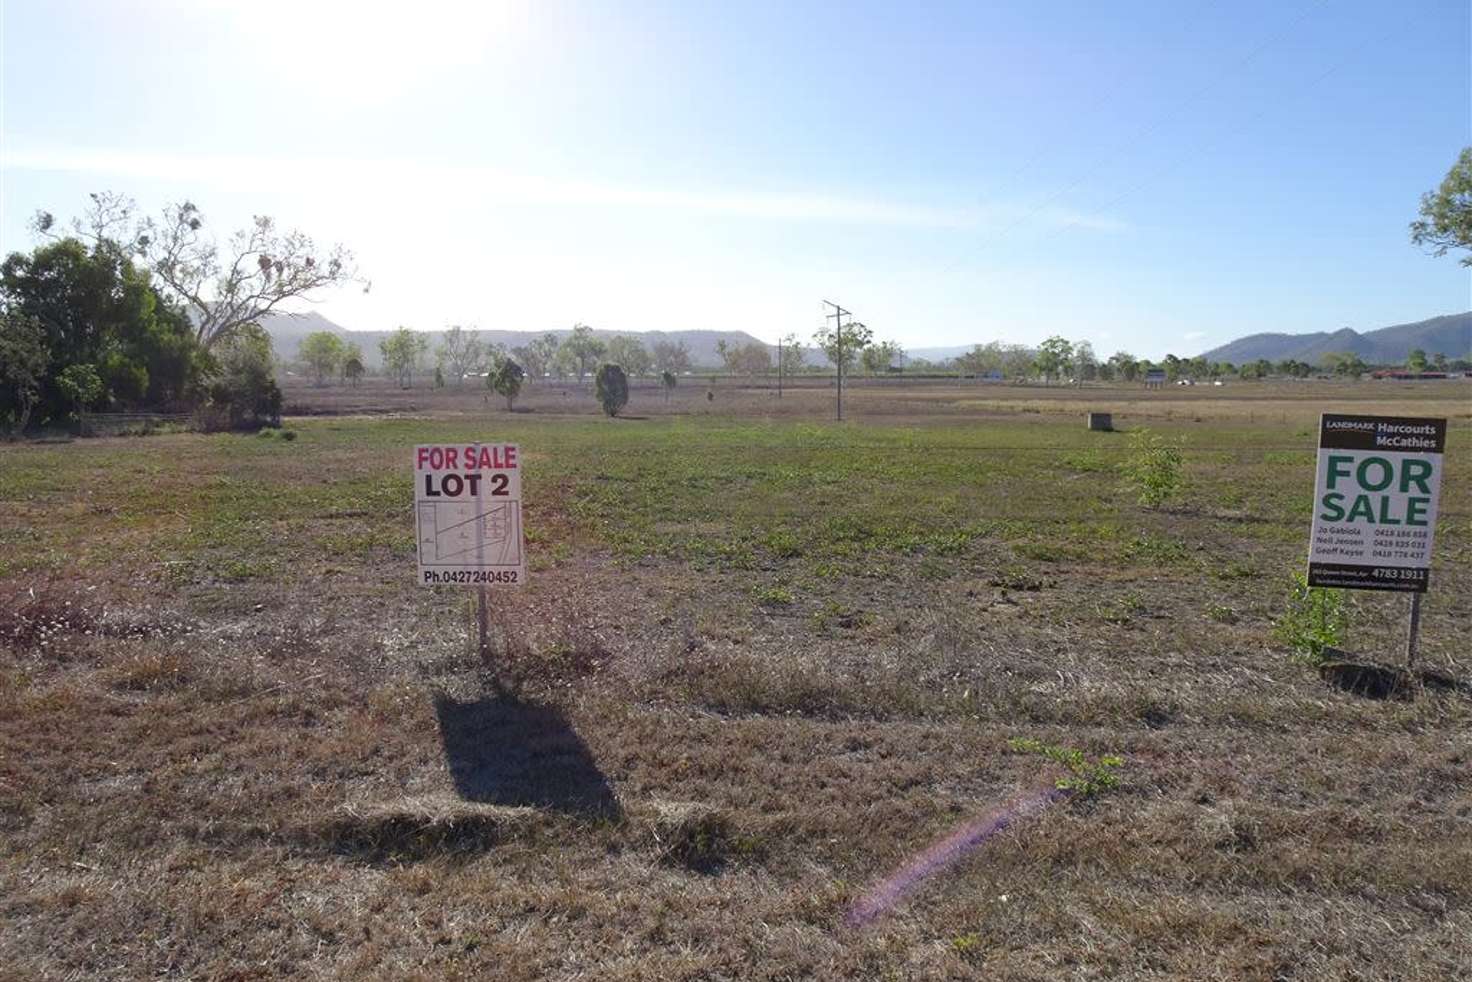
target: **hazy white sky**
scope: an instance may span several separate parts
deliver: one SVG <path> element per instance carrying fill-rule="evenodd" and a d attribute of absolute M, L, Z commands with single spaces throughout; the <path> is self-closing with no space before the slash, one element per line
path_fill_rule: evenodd
<path fill-rule="evenodd" d="M 1464 2 L 1363 3 L 891 4 L 759 4 L 266 0 L 4 0 L 1 236 L 5 250 L 30 246 L 23 223 L 36 208 L 74 214 L 92 189 L 124 190 L 150 210 L 187 196 L 223 231 L 260 212 L 355 249 L 374 291 L 324 295 L 318 309 L 349 328 L 474 324 L 490 328 L 741 329 L 766 339 L 819 326 L 821 298 L 839 299 L 878 332 L 912 347 L 1064 335 L 1142 354 L 1191 353 L 1254 330 L 1366 329 L 1472 307 L 1466 270 L 1419 254 L 1405 239 L 1419 194 L 1438 181 L 1469 136 L 1469 10 Z"/>

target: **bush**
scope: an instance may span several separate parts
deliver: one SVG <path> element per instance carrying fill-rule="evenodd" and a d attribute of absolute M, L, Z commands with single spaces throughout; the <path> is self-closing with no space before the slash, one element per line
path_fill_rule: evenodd
<path fill-rule="evenodd" d="M 1116 772 L 1123 763 L 1123 758 L 1113 755 L 1107 755 L 1091 762 L 1079 749 L 1043 743 L 1033 738 L 1018 737 L 1008 740 L 1009 747 L 1018 752 L 1038 754 L 1052 760 L 1068 771 L 1068 776 L 1058 779 L 1055 784 L 1058 789 L 1070 791 L 1079 796 L 1088 797 L 1116 788 L 1120 782 Z"/>
<path fill-rule="evenodd" d="M 219 348 L 215 376 L 208 388 L 208 401 L 202 412 L 202 427 L 207 430 L 236 429 L 255 429 L 263 426 L 280 427 L 282 395 L 275 381 L 270 338 L 261 328 L 251 325 L 239 330 Z"/>
<path fill-rule="evenodd" d="M 515 398 L 520 394 L 525 373 L 519 364 L 509 358 L 502 361 L 499 368 L 487 376 L 487 385 L 495 392 L 505 398 L 508 411 L 513 410 Z"/>
<path fill-rule="evenodd" d="M 595 380 L 595 387 L 598 400 L 606 414 L 613 418 L 627 403 L 629 395 L 627 378 L 622 368 L 615 364 L 607 363 L 599 367 Z"/>
<path fill-rule="evenodd" d="M 1131 455 L 1121 467 L 1130 487 L 1138 493 L 1138 500 L 1143 505 L 1154 508 L 1179 495 L 1185 487 L 1183 471 L 1183 449 L 1179 443 L 1170 442 L 1148 430 L 1141 430 L 1131 436 Z"/>
<path fill-rule="evenodd" d="M 1306 575 L 1295 571 L 1286 609 L 1275 625 L 1274 633 L 1278 640 L 1290 647 L 1298 658 L 1311 664 L 1323 662 L 1326 648 L 1342 646 L 1348 628 L 1349 614 L 1344 591 L 1339 589 L 1309 587 Z"/>

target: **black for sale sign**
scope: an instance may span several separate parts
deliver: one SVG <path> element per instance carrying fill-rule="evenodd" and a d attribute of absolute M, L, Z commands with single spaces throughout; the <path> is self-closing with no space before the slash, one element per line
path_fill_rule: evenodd
<path fill-rule="evenodd" d="M 1325 414 L 1321 418 L 1316 487 L 1308 575 L 1310 586 L 1425 592 L 1427 588 L 1447 427 L 1444 419 Z"/>

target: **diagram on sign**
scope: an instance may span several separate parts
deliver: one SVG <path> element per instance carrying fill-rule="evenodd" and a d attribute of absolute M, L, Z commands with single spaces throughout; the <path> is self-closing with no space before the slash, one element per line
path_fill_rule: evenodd
<path fill-rule="evenodd" d="M 520 501 L 491 504 L 472 499 L 451 501 L 418 503 L 418 530 L 420 565 L 425 566 L 519 566 L 522 562 Z"/>

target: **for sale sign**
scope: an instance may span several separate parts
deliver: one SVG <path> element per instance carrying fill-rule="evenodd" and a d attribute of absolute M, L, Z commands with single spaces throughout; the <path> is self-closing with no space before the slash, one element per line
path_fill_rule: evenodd
<path fill-rule="evenodd" d="M 1311 535 L 1308 581 L 1313 586 L 1424 592 L 1427 588 L 1446 434 L 1446 419 L 1325 414 L 1321 417 L 1314 513 Z"/>
<path fill-rule="evenodd" d="M 521 460 L 516 444 L 473 443 L 453 445 L 422 445 L 415 448 L 414 470 L 416 527 L 418 548 L 418 576 L 420 584 L 519 585 L 525 583 L 526 573 L 521 507 Z"/>

